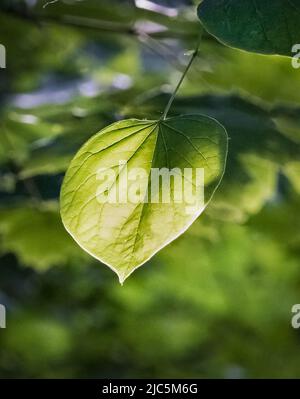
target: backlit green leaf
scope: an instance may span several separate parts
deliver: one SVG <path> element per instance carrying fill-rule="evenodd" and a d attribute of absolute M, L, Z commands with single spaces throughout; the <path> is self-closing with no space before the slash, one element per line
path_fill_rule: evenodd
<path fill-rule="evenodd" d="M 144 263 L 162 248 L 183 233 L 203 211 L 220 182 L 223 175 L 227 151 L 227 135 L 225 129 L 214 119 L 199 115 L 186 115 L 158 121 L 152 121 L 132 119 L 117 122 L 104 129 L 90 139 L 79 151 L 72 161 L 65 178 L 61 193 L 61 212 L 64 225 L 68 231 L 83 249 L 112 268 L 118 275 L 121 283 L 138 267 Z M 154 186 L 151 171 L 164 168 L 173 171 L 175 167 L 183 171 L 188 168 L 193 172 L 189 179 L 183 174 L 181 180 L 183 187 L 186 182 L 192 182 L 194 190 L 202 185 L 196 177 L 196 169 L 204 169 L 204 200 L 198 201 L 191 207 L 191 196 L 184 197 L 180 202 L 174 197 L 177 189 L 173 178 L 170 183 L 165 180 L 159 187 L 158 195 L 160 199 L 156 203 L 151 199 L 147 202 L 143 201 L 147 194 L 154 191 Z M 140 179 L 144 188 L 141 192 L 141 200 L 135 203 L 119 200 L 113 203 L 98 200 L 100 195 L 110 195 L 123 178 L 126 166 L 128 175 L 137 168 L 142 168 L 145 173 Z M 115 171 L 115 177 L 103 192 L 99 189 L 106 170 Z M 162 193 L 169 183 L 170 195 L 169 201 L 162 202 Z M 135 182 L 130 181 L 126 190 L 127 194 L 135 191 Z M 123 167 L 120 161 L 128 163 Z"/>
<path fill-rule="evenodd" d="M 208 32 L 215 36 L 219 40 L 227 45 L 248 51 L 266 54 L 276 54 L 280 55 L 293 56 L 292 47 L 299 42 L 300 32 L 299 22 L 300 12 L 300 0 L 235 0 L 203 0 L 198 7 L 198 15 L 202 23 Z"/>

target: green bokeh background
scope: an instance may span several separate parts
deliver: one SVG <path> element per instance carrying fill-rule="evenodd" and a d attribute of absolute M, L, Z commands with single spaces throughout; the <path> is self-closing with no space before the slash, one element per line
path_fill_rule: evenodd
<path fill-rule="evenodd" d="M 66 233 L 60 220 L 58 198 L 63 175 L 72 157 L 83 142 L 109 123 L 128 117 L 150 118 L 160 116 L 171 92 L 189 58 L 188 52 L 194 48 L 200 29 L 196 16 L 196 2 L 186 0 L 152 1 L 152 10 L 141 8 L 143 2 L 107 0 L 59 1 L 42 8 L 46 1 L 2 0 L 0 6 L 0 41 L 7 49 L 7 68 L 0 70 L 0 301 L 7 309 L 7 329 L 0 329 L 0 377 L 42 378 L 113 377 L 227 378 L 300 377 L 300 334 L 291 325 L 291 307 L 300 301 L 300 70 L 293 69 L 289 58 L 251 54 L 224 47 L 211 37 L 204 34 L 200 52 L 171 110 L 174 115 L 198 112 L 214 116 L 227 128 L 230 139 L 228 164 L 224 179 L 216 195 L 205 212 L 188 231 L 133 274 L 121 287 L 112 271 L 85 254 Z"/>

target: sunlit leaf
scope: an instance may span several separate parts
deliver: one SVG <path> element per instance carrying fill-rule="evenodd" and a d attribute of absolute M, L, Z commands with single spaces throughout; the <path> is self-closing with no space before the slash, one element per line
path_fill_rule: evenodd
<path fill-rule="evenodd" d="M 61 193 L 61 212 L 64 225 L 79 245 L 92 255 L 111 267 L 118 275 L 121 282 L 163 247 L 183 233 L 203 211 L 220 182 L 223 175 L 227 151 L 227 137 L 225 129 L 216 121 L 208 117 L 197 115 L 188 115 L 164 120 L 145 121 L 133 119 L 118 122 L 104 129 L 90 139 L 80 150 L 72 161 L 65 178 Z M 152 194 L 154 185 L 150 176 L 152 169 L 169 170 L 189 168 L 195 173 L 196 168 L 204 169 L 204 202 L 197 200 L 190 211 L 190 196 L 178 202 L 175 197 L 176 187 L 173 180 L 170 186 L 170 201 L 162 202 L 162 192 L 167 182 L 159 186 L 159 199 L 155 204 L 151 197 L 146 203 L 147 192 Z M 145 174 L 139 178 L 144 189 L 140 190 L 141 199 L 136 202 L 119 200 L 113 203 L 100 200 L 99 188 L 105 170 L 116 170 L 115 178 L 107 185 L 105 194 L 110 194 L 122 180 L 125 166 L 120 168 L 120 161 L 127 162 L 126 166 L 128 175 L 137 168 L 143 168 Z M 194 173 L 190 177 L 192 183 L 198 190 L 201 184 Z M 135 190 L 134 183 L 130 182 L 125 192 L 129 193 Z M 188 181 L 185 175 L 180 182 Z"/>

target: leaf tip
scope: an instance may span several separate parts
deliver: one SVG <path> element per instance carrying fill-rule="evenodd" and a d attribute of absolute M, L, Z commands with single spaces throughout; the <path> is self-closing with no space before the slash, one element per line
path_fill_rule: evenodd
<path fill-rule="evenodd" d="M 128 276 L 129 275 L 127 275 L 124 273 L 117 273 L 120 285 L 123 286 L 125 281 Z"/>
<path fill-rule="evenodd" d="M 128 270 L 128 269 L 124 271 L 118 271 L 114 270 L 118 276 L 119 282 L 123 287 L 125 280 L 127 280 L 127 278 L 135 271 L 135 267 L 134 269 Z"/>
<path fill-rule="evenodd" d="M 119 282 L 122 287 L 124 284 L 125 278 L 123 278 L 119 277 Z"/>

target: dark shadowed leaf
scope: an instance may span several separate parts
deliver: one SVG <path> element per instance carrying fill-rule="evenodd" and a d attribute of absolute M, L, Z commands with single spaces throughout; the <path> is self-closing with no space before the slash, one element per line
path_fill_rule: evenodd
<path fill-rule="evenodd" d="M 292 56 L 292 47 L 299 42 L 300 32 L 299 22 L 300 14 L 300 0 L 224 0 L 203 0 L 198 7 L 198 15 L 202 23 L 208 32 L 215 36 L 219 40 L 227 45 L 248 51 L 266 54 L 274 54 Z"/>

